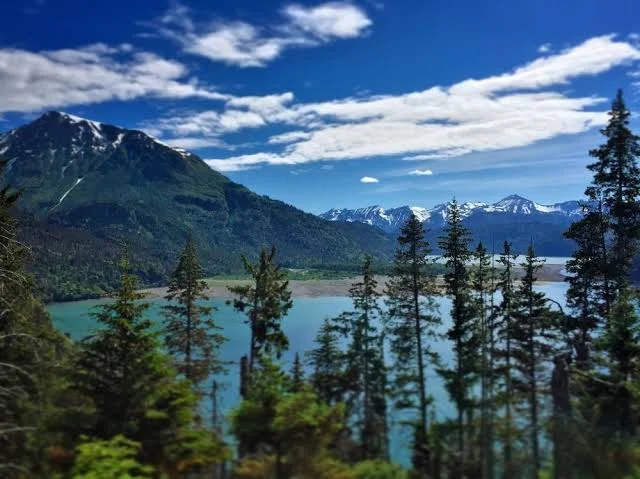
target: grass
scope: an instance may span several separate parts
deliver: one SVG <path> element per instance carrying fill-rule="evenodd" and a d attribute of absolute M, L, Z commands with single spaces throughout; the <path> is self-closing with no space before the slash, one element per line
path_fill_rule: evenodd
<path fill-rule="evenodd" d="M 287 279 L 290 280 L 302 281 L 307 280 L 333 280 L 350 278 L 357 274 L 356 272 L 317 269 L 287 269 Z M 250 276 L 247 274 L 227 274 L 225 275 L 218 275 L 207 278 L 207 282 L 220 281 L 238 281 L 249 280 Z"/>

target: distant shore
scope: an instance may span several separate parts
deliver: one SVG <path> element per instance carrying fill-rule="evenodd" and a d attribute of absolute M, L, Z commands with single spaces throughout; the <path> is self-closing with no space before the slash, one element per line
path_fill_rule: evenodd
<path fill-rule="evenodd" d="M 289 280 L 289 286 L 293 297 L 307 297 L 311 298 L 324 297 L 335 297 L 348 296 L 349 290 L 353 283 L 359 279 L 355 276 L 350 278 L 334 279 Z M 207 279 L 208 288 L 206 294 L 210 298 L 226 298 L 231 297 L 227 287 L 248 284 L 250 280 L 242 279 L 214 279 Z M 562 273 L 564 265 L 547 264 L 538 274 L 538 281 L 542 283 L 561 282 L 565 279 Z M 164 298 L 167 290 L 165 286 L 140 290 L 150 299 Z M 388 276 L 377 276 L 378 291 L 382 293 L 389 278 Z M 439 289 L 443 288 L 442 278 L 437 278 L 436 283 Z M 516 270 L 517 275 L 521 274 L 519 266 Z"/>

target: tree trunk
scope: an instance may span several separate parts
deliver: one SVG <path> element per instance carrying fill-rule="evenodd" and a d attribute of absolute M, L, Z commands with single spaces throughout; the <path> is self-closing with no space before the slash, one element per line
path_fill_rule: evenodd
<path fill-rule="evenodd" d="M 416 342 L 417 348 L 418 374 L 420 402 L 420 427 L 421 437 L 418 439 L 421 441 L 420 448 L 424 455 L 422 462 L 426 470 L 430 470 L 430 450 L 428 442 L 427 402 L 426 395 L 426 389 L 423 357 L 422 336 L 420 316 L 419 294 L 417 280 L 417 272 L 414 268 L 413 277 L 413 292 Z M 418 263 L 414 251 L 414 264 Z"/>
<path fill-rule="evenodd" d="M 551 387 L 553 406 L 553 463 L 554 479 L 573 479 L 572 449 L 573 439 L 571 432 L 572 416 L 569 388 L 569 372 L 568 363 L 570 356 L 567 352 L 554 357 L 554 366 L 551 383 Z"/>

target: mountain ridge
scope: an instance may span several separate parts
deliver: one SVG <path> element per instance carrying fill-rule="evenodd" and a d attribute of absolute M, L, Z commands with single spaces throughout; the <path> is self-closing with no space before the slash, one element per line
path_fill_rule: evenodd
<path fill-rule="evenodd" d="M 396 233 L 408 219 L 411 213 L 415 214 L 421 222 L 439 226 L 443 225 L 446 220 L 447 211 L 451 203 L 436 204 L 431 208 L 406 205 L 387 209 L 379 205 L 353 209 L 343 208 L 333 208 L 319 215 L 322 218 L 332 221 L 361 222 L 375 226 L 389 233 Z M 512 194 L 492 204 L 484 202 L 465 202 L 459 204 L 463 219 L 479 213 L 502 213 L 518 215 L 544 214 L 556 214 L 575 219 L 583 214 L 578 200 L 571 200 L 548 205 L 535 202 L 516 194 Z"/>
<path fill-rule="evenodd" d="M 132 259 L 145 285 L 163 284 L 190 229 L 201 251 L 203 265 L 207 274 L 238 272 L 242 266 L 240 255 L 254 256 L 262 246 L 278 245 L 282 264 L 292 267 L 357 262 L 366 251 L 377 258 L 389 258 L 394 242 L 380 230 L 365 225 L 348 227 L 332 224 L 283 202 L 259 195 L 213 170 L 195 154 L 168 145 L 138 130 L 131 130 L 58 112 L 48 112 L 32 122 L 0 135 L 0 159 L 6 162 L 1 183 L 24 191 L 18 205 L 24 222 L 23 236 L 33 252 L 33 270 L 38 280 L 43 280 L 46 298 L 64 299 L 105 294 L 118 278 L 114 264 L 122 242 L 129 243 Z M 82 283 L 99 285 L 93 290 L 82 293 Z M 90 245 L 99 249 L 99 257 L 92 258 Z"/>
<path fill-rule="evenodd" d="M 472 232 L 474 245 L 481 241 L 490 249 L 501 250 L 504 241 L 510 241 L 515 252 L 524 253 L 530 242 L 534 243 L 537 253 L 544 256 L 570 256 L 576 246 L 562 235 L 571 224 L 583 214 L 579 201 L 568 201 L 547 205 L 535 202 L 516 194 L 512 194 L 494 203 L 478 202 L 467 202 L 460 204 L 463 222 Z M 427 238 L 435 252 L 439 253 L 438 240 L 446 224 L 447 212 L 451 203 L 443 203 L 430 208 L 415 206 L 403 206 L 386 209 L 378 205 L 371 207 L 352 209 L 331 209 L 319 216 L 329 221 L 351 223 L 356 222 L 368 224 L 379 228 L 391 237 L 395 238 L 412 213 L 418 212 L 418 217 L 425 226 Z"/>

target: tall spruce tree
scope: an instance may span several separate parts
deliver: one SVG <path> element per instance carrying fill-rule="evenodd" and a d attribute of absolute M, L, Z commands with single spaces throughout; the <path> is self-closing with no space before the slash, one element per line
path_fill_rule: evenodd
<path fill-rule="evenodd" d="M 584 217 L 572 224 L 564 236 L 575 242 L 577 247 L 566 267 L 568 274 L 565 279 L 569 285 L 566 296 L 567 306 L 571 312 L 567 332 L 570 336 L 571 346 L 575 353 L 576 366 L 585 371 L 590 370 L 592 365 L 591 359 L 593 346 L 593 336 L 599 328 L 605 325 L 608 308 L 608 296 L 607 271 L 609 267 L 605 261 L 605 247 L 600 231 L 603 226 L 603 215 L 600 207 L 594 209 L 588 204 L 583 205 Z"/>
<path fill-rule="evenodd" d="M 610 112 L 608 124 L 601 130 L 605 143 L 589 152 L 596 161 L 587 167 L 594 173 L 592 183 L 585 191 L 588 201 L 585 216 L 572 225 L 566 236 L 576 242 L 577 249 L 567 267 L 570 274 L 567 301 L 572 313 L 569 328 L 577 366 L 572 389 L 576 395 L 576 421 L 584 436 L 581 447 L 575 451 L 581 456 L 574 464 L 588 464 L 579 472 L 600 477 L 629 474 L 631 469 L 628 461 L 619 460 L 617 469 L 608 457 L 615 456 L 619 458 L 627 457 L 621 450 L 627 447 L 637 421 L 630 392 L 630 381 L 626 379 L 627 359 L 640 342 L 636 334 L 633 306 L 635 300 L 629 295 L 630 271 L 634 260 L 637 256 L 640 237 L 640 169 L 637 162 L 640 152 L 640 138 L 631 132 L 629 125 L 630 113 L 625 104 L 622 93 L 618 91 Z"/>
<path fill-rule="evenodd" d="M 29 250 L 18 240 L 19 224 L 14 215 L 14 209 L 20 196 L 7 185 L 0 189 L 0 476 L 18 479 L 36 477 L 43 474 L 45 459 L 43 453 L 49 439 L 47 430 L 48 412 L 56 389 L 60 387 L 59 365 L 70 353 L 70 343 L 55 330 L 45 309 L 36 298 L 30 278 L 24 269 Z M 0 177 L 6 165 L 5 161 L 0 161 Z"/>
<path fill-rule="evenodd" d="M 433 355 L 429 349 L 429 341 L 436 337 L 435 327 L 441 323 L 434 298 L 436 293 L 433 272 L 428 268 L 433 264 L 427 259 L 432 250 L 425 238 L 424 226 L 413 213 L 402 229 L 398 240 L 399 246 L 396 252 L 393 273 L 387 284 L 386 303 L 388 310 L 387 328 L 390 341 L 390 348 L 394 358 L 393 369 L 393 391 L 396 409 L 413 411 L 417 417 L 414 436 L 413 468 L 418 477 L 425 477 L 431 473 L 431 447 L 428 442 L 428 407 L 430 403 L 430 395 L 427 387 L 426 370 L 429 360 Z"/>
<path fill-rule="evenodd" d="M 26 422 L 26 410 L 19 404 L 28 402 L 36 392 L 30 371 L 25 368 L 25 362 L 30 362 L 24 355 L 24 346 L 30 347 L 21 337 L 26 333 L 21 325 L 21 311 L 20 300 L 23 291 L 28 289 L 28 283 L 23 267 L 26 251 L 17 240 L 17 223 L 12 215 L 12 210 L 20 194 L 11 191 L 9 187 L 4 187 L 0 191 L 0 412 L 2 416 L 0 430 L 0 474 L 19 474 L 21 468 L 25 467 L 26 443 L 29 431 L 33 430 L 33 425 Z M 0 162 L 0 173 L 7 163 Z"/>
<path fill-rule="evenodd" d="M 514 367 L 518 376 L 517 389 L 527 405 L 528 427 L 528 442 L 529 450 L 527 454 L 531 462 L 529 477 L 537 479 L 541 468 L 540 438 L 542 430 L 541 394 L 547 379 L 545 375 L 549 368 L 544 366 L 552 356 L 554 342 L 558 339 L 554 330 L 553 317 L 543 292 L 535 291 L 538 271 L 542 268 L 544 262 L 536 256 L 533 246 L 530 244 L 523 264 L 524 276 L 514 295 L 514 310 L 512 334 Z"/>
<path fill-rule="evenodd" d="M 145 402 L 155 381 L 159 379 L 158 373 L 150 364 L 157 344 L 151 329 L 151 321 L 143 315 L 151 305 L 141 301 L 145 296 L 137 291 L 137 278 L 131 274 L 128 255 L 126 251 L 119 267 L 121 268 L 120 285 L 114 302 L 101 305 L 92 315 L 102 327 L 82 342 L 74 379 L 75 384 L 82 393 L 92 399 L 96 408 L 95 424 L 92 429 L 95 436 L 106 439 L 122 434 L 131 438 L 137 427 L 137 423 L 144 417 L 146 406 Z"/>
<path fill-rule="evenodd" d="M 638 252 L 640 236 L 640 168 L 637 161 L 640 156 L 640 138 L 629 129 L 630 112 L 625 105 L 622 90 L 618 90 L 610 111 L 608 125 L 600 131 L 606 139 L 605 143 L 588 153 L 597 160 L 587 167 L 595 173 L 592 184 L 586 191 L 587 196 L 593 201 L 602 200 L 610 220 L 608 224 L 612 234 L 607 270 L 613 283 L 614 294 L 624 289 L 628 283 L 632 264 Z"/>
<path fill-rule="evenodd" d="M 494 341 L 493 317 L 494 313 L 491 298 L 493 293 L 494 277 L 494 270 L 492 266 L 492 259 L 484 245 L 480 241 L 473 254 L 475 265 L 471 273 L 472 287 L 474 292 L 479 322 L 480 352 L 481 357 L 480 374 L 481 389 L 480 410 L 480 461 L 483 477 L 492 478 L 494 473 L 493 420 L 493 369 L 492 365 Z"/>
<path fill-rule="evenodd" d="M 208 284 L 201 279 L 204 275 L 191 232 L 189 232 L 186 243 L 169 283 L 166 298 L 170 304 L 163 307 L 165 334 L 165 344 L 168 350 L 175 358 L 176 369 L 197 387 L 212 374 L 220 369 L 220 362 L 218 358 L 218 350 L 224 339 L 212 316 L 214 308 L 200 302 L 208 299 L 205 293 Z"/>
<path fill-rule="evenodd" d="M 465 441 L 466 434 L 465 418 L 474 404 L 470 396 L 472 387 L 476 381 L 479 365 L 479 348 L 480 344 L 477 325 L 476 305 L 473 301 L 468 266 L 472 254 L 469 248 L 471 233 L 462 223 L 463 218 L 457 202 L 454 198 L 449 208 L 446 225 L 439 243 L 447 268 L 444 277 L 446 291 L 452 302 L 451 314 L 452 324 L 447 333 L 448 339 L 453 342 L 454 363 L 451 368 L 440 370 L 449 393 L 457 408 L 457 446 L 464 469 L 466 460 Z"/>
<path fill-rule="evenodd" d="M 385 395 L 386 371 L 380 343 L 382 312 L 378 303 L 381 295 L 377 290 L 377 284 L 371 266 L 371 258 L 366 255 L 362 269 L 362 279 L 352 285 L 349 292 L 353 305 L 353 310 L 342 313 L 339 317 L 334 319 L 334 326 L 350 341 L 346 353 L 346 365 L 348 381 L 347 387 L 348 391 L 347 399 L 348 411 L 355 421 L 355 427 L 361 451 L 361 459 L 385 458 L 387 454 L 386 447 L 386 402 L 380 399 Z"/>
<path fill-rule="evenodd" d="M 515 305 L 514 269 L 517 256 L 511 253 L 511 243 L 505 241 L 501 255 L 498 261 L 501 268 L 500 276 L 497 285 L 502 297 L 496 311 L 495 328 L 495 334 L 497 343 L 495 352 L 496 360 L 495 369 L 500 378 L 500 391 L 495 393 L 504 411 L 504 417 L 502 423 L 503 478 L 512 479 L 516 477 L 516 469 L 514 459 L 515 428 L 514 419 L 514 405 L 515 401 L 514 386 L 514 377 L 513 340 Z"/>
<path fill-rule="evenodd" d="M 71 373 L 71 384 L 68 396 L 76 402 L 78 396 L 88 399 L 92 407 L 89 413 L 84 412 L 84 423 L 71 425 L 68 414 L 61 426 L 68 437 L 70 432 L 78 438 L 82 435 L 105 440 L 121 435 L 143 444 L 140 456 L 144 463 L 156 466 L 159 472 L 167 472 L 179 467 L 185 471 L 222 461 L 226 454 L 221 442 L 208 431 L 195 427 L 198 398 L 194 393 L 190 381 L 178 379 L 175 371 L 170 366 L 168 357 L 159 352 L 159 345 L 150 320 L 144 316 L 150 304 L 140 301 L 145 297 L 137 291 L 137 278 L 130 273 L 129 259 L 125 252 L 121 265 L 120 285 L 114 301 L 100 306 L 93 315 L 102 327 L 83 341 Z"/>
<path fill-rule="evenodd" d="M 299 353 L 296 351 L 294 358 L 290 375 L 291 388 L 291 392 L 297 393 L 303 391 L 305 384 L 305 380 L 303 367 L 301 362 Z"/>
<path fill-rule="evenodd" d="M 249 352 L 247 364 L 249 374 L 253 369 L 257 358 L 263 353 L 279 355 L 289 347 L 288 339 L 281 328 L 281 320 L 288 312 L 292 305 L 291 295 L 285 273 L 276 262 L 277 249 L 273 246 L 270 250 L 262 249 L 257 263 L 253 264 L 243 257 L 244 267 L 251 277 L 252 284 L 229 287 L 229 291 L 236 297 L 231 302 L 236 310 L 247 315 L 246 322 L 249 326 L 251 331 Z"/>
<path fill-rule="evenodd" d="M 636 434 L 639 411 L 633 411 L 634 401 L 632 396 L 633 384 L 637 385 L 640 380 L 640 318 L 637 312 L 640 305 L 636 295 L 628 289 L 623 289 L 620 293 L 609 318 L 609 324 L 604 333 L 599 345 L 606 355 L 607 379 L 612 385 L 607 392 L 604 406 L 605 416 L 609 423 L 604 426 L 620 433 L 626 441 Z"/>
<path fill-rule="evenodd" d="M 308 352 L 308 361 L 312 368 L 312 373 L 310 381 L 314 391 L 320 400 L 330 405 L 333 405 L 343 400 L 345 389 L 345 384 L 344 355 L 340 348 L 338 337 L 329 320 L 325 319 L 316 336 L 315 341 L 316 347 Z"/>

